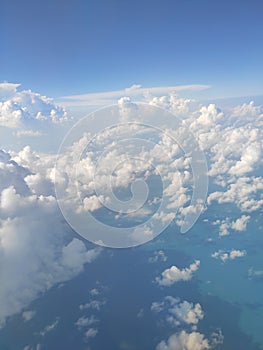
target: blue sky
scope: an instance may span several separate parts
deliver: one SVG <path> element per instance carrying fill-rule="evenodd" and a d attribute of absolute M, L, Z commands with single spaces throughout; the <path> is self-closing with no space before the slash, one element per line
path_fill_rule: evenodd
<path fill-rule="evenodd" d="M 262 37 L 263 33 L 263 23 L 262 19 L 263 5 L 261 0 L 225 1 L 199 0 L 131 1 L 109 0 L 96 1 L 56 0 L 37 1 L 33 0 L 21 1 L 10 0 L 2 2 L 0 23 L 2 35 L 2 53 L 0 59 L 0 80 L 21 83 L 24 89 L 30 89 L 53 97 L 94 92 L 118 90 L 140 83 L 143 87 L 189 84 L 207 84 L 213 86 L 200 97 L 222 97 L 256 95 L 262 94 L 263 71 L 262 67 L 263 57 Z"/>

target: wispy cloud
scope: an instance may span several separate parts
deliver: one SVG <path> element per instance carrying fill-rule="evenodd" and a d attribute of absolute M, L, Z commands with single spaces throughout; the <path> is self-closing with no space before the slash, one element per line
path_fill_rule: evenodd
<path fill-rule="evenodd" d="M 111 91 L 94 93 L 90 93 L 78 95 L 63 96 L 58 101 L 65 106 L 87 106 L 108 105 L 116 102 L 120 98 L 126 96 L 131 96 L 136 97 L 145 96 L 145 97 L 153 95 L 157 96 L 162 94 L 164 95 L 170 93 L 184 91 L 196 91 L 205 90 L 211 87 L 208 85 L 202 85 L 194 84 L 190 85 L 167 86 L 157 87 L 151 87 L 145 88 L 140 85 L 132 85 L 131 87 L 120 90 Z"/>

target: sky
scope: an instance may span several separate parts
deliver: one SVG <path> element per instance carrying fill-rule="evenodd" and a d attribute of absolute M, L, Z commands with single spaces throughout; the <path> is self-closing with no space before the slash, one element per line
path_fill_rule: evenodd
<path fill-rule="evenodd" d="M 211 86 L 209 90 L 194 95 L 200 98 L 213 98 L 262 95 L 263 72 L 262 68 L 263 54 L 262 40 L 263 30 L 262 12 L 263 5 L 261 0 L 223 1 L 206 0 L 124 1 L 117 0 L 87 1 L 74 0 L 18 1 L 2 1 L 0 22 L 2 37 L 1 41 L 0 74 L 1 82 L 21 83 L 24 89 L 31 89 L 42 94 L 56 98 L 70 95 L 120 90 L 138 83 L 144 87 L 172 86 L 194 84 L 202 84 Z"/>

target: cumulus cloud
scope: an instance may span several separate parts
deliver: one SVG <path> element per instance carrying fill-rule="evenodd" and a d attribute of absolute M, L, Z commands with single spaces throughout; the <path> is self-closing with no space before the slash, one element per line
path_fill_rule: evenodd
<path fill-rule="evenodd" d="M 55 197 L 46 188 L 51 184 L 39 185 L 35 178 L 27 178 L 40 173 L 36 173 L 38 161 L 34 162 L 34 169 L 28 169 L 32 158 L 38 159 L 36 155 L 32 155 L 28 150 L 21 162 L 27 162 L 28 167 L 18 164 L 8 152 L 0 151 L 0 158 L 1 177 L 0 188 L 0 270 L 1 280 L 6 282 L 0 288 L 0 318 L 2 326 L 7 317 L 19 312 L 45 291 L 60 282 L 67 281 L 81 272 L 86 263 L 90 263 L 100 255 L 100 249 L 92 249 L 88 250 L 83 242 L 76 238 L 72 238 L 72 233 L 66 225 L 58 209 Z M 42 161 L 40 172 L 45 168 Z M 21 160 L 18 155 L 17 160 Z M 23 315 L 27 317 L 28 313 Z"/>
<path fill-rule="evenodd" d="M 176 334 L 171 335 L 167 341 L 162 341 L 157 345 L 156 350 L 183 350 L 181 349 L 188 350 L 201 350 L 210 349 L 210 346 L 208 341 L 203 334 L 193 331 L 195 332 L 188 333 L 184 330 L 179 333 L 174 333 Z"/>
<path fill-rule="evenodd" d="M 62 248 L 62 264 L 68 269 L 74 272 L 74 274 L 77 274 L 81 272 L 83 268 L 83 264 L 90 263 L 97 258 L 100 253 L 101 249 L 97 249 L 87 250 L 83 242 L 77 238 L 73 238 L 73 240 Z"/>
<path fill-rule="evenodd" d="M 208 131 L 212 127 L 216 125 L 224 116 L 223 112 L 218 108 L 217 108 L 215 104 L 210 104 L 207 106 L 202 106 L 200 109 L 200 113 L 197 119 L 192 122 L 190 126 L 191 130 L 197 132 L 197 133 L 204 132 Z"/>
<path fill-rule="evenodd" d="M 242 123 L 244 118 L 247 120 L 256 121 L 254 120 L 259 120 L 263 121 L 263 111 L 262 106 L 256 106 L 254 101 L 250 101 L 249 103 L 245 103 L 241 105 L 232 108 L 231 119 L 233 119 L 238 123 Z"/>
<path fill-rule="evenodd" d="M 177 115 L 182 117 L 186 117 L 187 114 L 191 111 L 192 111 L 196 104 L 194 100 L 182 98 L 178 97 L 176 94 L 172 93 L 171 94 L 159 97 L 154 97 L 149 99 L 149 104 L 155 106 L 165 109 L 169 109 L 174 115 Z"/>
<path fill-rule="evenodd" d="M 228 260 L 234 260 L 234 259 L 246 256 L 247 253 L 246 250 L 238 250 L 232 249 L 232 250 L 228 252 L 222 251 L 224 250 L 219 250 L 211 254 L 211 258 L 212 257 L 216 259 L 219 259 L 224 262 Z"/>
<path fill-rule="evenodd" d="M 4 82 L 6 83 L 0 83 L 0 100 L 1 102 L 6 100 L 15 95 L 16 92 L 18 87 L 20 86 L 20 84 L 12 83 Z"/>
<path fill-rule="evenodd" d="M 236 164 L 232 166 L 229 170 L 229 173 L 233 175 L 243 175 L 253 171 L 255 166 L 259 161 L 261 158 L 261 147 L 260 143 L 256 143 L 249 145 L 248 148 L 244 149 L 240 157 L 240 160 L 236 162 Z"/>
<path fill-rule="evenodd" d="M 201 318 L 202 319 L 204 317 L 204 313 L 203 312 L 200 304 L 198 303 L 194 305 L 193 304 L 186 301 L 182 301 L 184 302 L 180 303 L 169 310 L 170 314 L 171 314 L 169 320 L 170 322 L 178 324 L 178 323 L 183 322 L 187 324 L 197 324 Z"/>
<path fill-rule="evenodd" d="M 104 129 L 92 139 L 92 149 L 83 152 L 91 136 L 86 134 L 61 153 L 56 171 L 56 177 L 60 201 L 66 212 L 69 212 L 74 223 L 83 221 L 85 212 L 93 212 L 108 208 L 113 210 L 109 217 L 115 211 L 114 218 L 116 225 L 123 225 L 124 220 L 137 220 L 142 224 L 134 228 L 126 228 L 131 232 L 121 237 L 137 244 L 142 243 L 156 236 L 156 231 L 152 229 L 161 225 L 165 227 L 173 220 L 178 208 L 178 217 L 183 221 L 186 216 L 197 215 L 203 208 L 202 204 L 196 203 L 190 203 L 194 180 L 190 170 L 190 155 L 186 156 L 172 137 L 178 138 L 174 133 L 170 136 L 170 130 L 162 133 L 145 125 L 140 125 L 136 122 L 133 126 L 120 124 L 116 128 Z M 153 178 L 160 183 L 160 190 L 164 186 L 163 195 L 165 201 L 158 200 L 158 186 L 148 191 Z M 154 221 L 154 225 L 143 224 L 145 218 L 150 218 Z M 130 201 L 122 200 L 123 196 L 128 196 L 131 191 L 133 195 Z M 104 243 L 111 236 L 107 234 L 99 240 Z M 123 106 L 128 104 L 121 103 L 120 113 L 124 113 Z M 156 139 L 154 143 L 149 144 L 149 137 Z M 163 203 L 162 210 L 158 211 L 158 207 Z M 76 155 L 81 153 L 81 161 Z M 116 199 L 115 193 L 122 195 Z M 93 241 L 98 243 L 98 237 Z M 130 143 L 131 132 L 133 138 Z M 132 145 L 136 142 L 133 150 Z M 89 216 L 85 215 L 86 221 Z"/>
<path fill-rule="evenodd" d="M 28 126 L 37 125 L 44 121 L 52 123 L 60 123 L 66 120 L 67 116 L 65 109 L 55 104 L 52 99 L 34 92 L 27 90 L 18 91 L 19 84 L 2 83 L 0 86 L 0 126 L 4 126 L 12 128 L 17 128 L 23 126 Z"/>
<path fill-rule="evenodd" d="M 210 207 L 214 202 L 223 203 L 234 203 L 244 212 L 252 212 L 260 208 L 263 204 L 263 200 L 259 196 L 262 191 L 262 178 L 258 176 L 246 176 L 259 168 L 261 161 L 262 143 L 262 130 L 252 125 L 251 118 L 245 116 L 243 125 L 236 125 L 229 123 L 235 113 L 228 115 L 213 104 L 198 107 L 194 111 L 192 101 L 178 98 L 172 93 L 167 96 L 148 98 L 149 104 L 163 107 L 176 114 L 185 113 L 183 122 L 184 130 L 191 130 L 209 158 L 209 173 L 213 182 L 221 188 L 214 192 L 210 193 L 207 202 Z M 164 225 L 174 220 L 174 211 L 178 208 L 176 223 L 180 226 L 185 215 L 192 215 L 205 209 L 203 203 L 194 206 L 188 205 L 191 198 L 189 191 L 193 180 L 189 171 L 189 167 L 191 160 L 186 157 L 178 157 L 178 147 L 169 143 L 169 138 L 164 136 L 153 148 L 151 152 L 142 152 L 137 155 L 143 160 L 137 170 L 143 177 L 147 172 L 146 161 L 157 163 L 157 170 L 167 174 L 167 186 L 164 191 L 164 195 L 168 198 L 167 211 L 158 212 L 153 215 L 154 222 L 160 222 Z M 92 151 L 83 156 L 78 169 L 78 190 L 81 194 L 81 201 L 75 206 L 76 213 L 90 212 L 100 210 L 104 204 L 112 204 L 107 192 L 107 175 L 111 169 L 110 165 L 117 159 L 121 162 L 126 156 L 123 148 L 109 153 L 103 162 L 101 177 L 97 177 L 98 183 L 94 182 L 93 174 L 95 170 L 94 164 L 96 153 Z M 125 164 L 115 172 L 111 183 L 114 189 L 127 188 L 134 178 L 134 164 Z M 70 193 L 72 198 L 77 198 L 74 194 L 74 184 L 66 182 L 74 168 L 70 166 L 69 158 L 64 159 L 65 173 L 58 174 L 65 186 L 65 193 Z M 145 226 L 145 229 L 133 231 L 133 239 L 141 242 L 149 237 L 153 237 L 151 228 Z M 227 222 L 221 222 L 220 235 L 227 235 L 231 229 L 239 231 L 243 230 L 241 222 L 229 226 Z M 100 148 L 106 139 L 113 144 L 116 140 L 108 131 L 99 137 L 97 144 Z M 119 101 L 119 106 L 125 110 L 131 106 L 135 106 L 128 97 L 122 97 Z M 254 105 L 249 106 L 257 109 L 253 113 L 257 127 L 257 121 L 262 117 L 259 111 Z M 96 196 L 94 189 L 99 184 L 106 195 Z M 127 89 L 126 93 L 140 90 L 141 86 L 134 86 L 130 89 Z M 83 144 L 83 140 L 89 141 L 87 136 L 73 147 L 79 147 Z M 151 214 L 151 208 L 147 208 L 149 215 Z M 169 130 L 172 136 L 174 131 Z M 75 205 L 73 200 L 70 205 Z M 118 127 L 118 133 L 122 130 Z M 117 215 L 116 219 L 122 217 Z"/>
<path fill-rule="evenodd" d="M 231 224 L 231 228 L 234 230 L 239 231 L 245 231 L 247 227 L 247 225 L 250 219 L 250 216 L 246 215 L 242 215 L 242 216 L 235 221 L 234 220 Z"/>
<path fill-rule="evenodd" d="M 228 186 L 225 191 L 216 191 L 210 194 L 209 195 L 207 201 L 210 206 L 213 202 L 217 202 L 220 204 L 233 203 L 244 212 L 248 212 L 249 213 L 258 210 L 263 204 L 263 199 L 261 199 L 261 195 L 263 191 L 263 177 L 250 176 L 252 177 L 241 177 L 239 178 Z"/>
<path fill-rule="evenodd" d="M 198 270 L 198 269 L 200 265 L 200 261 L 199 260 L 195 260 L 195 262 L 191 264 L 188 268 L 179 269 L 178 267 L 174 265 L 167 269 L 162 272 L 161 277 L 157 277 L 156 279 L 157 283 L 161 286 L 170 286 L 177 282 L 182 281 L 186 281 L 190 280 L 193 276 L 193 273 Z"/>
<path fill-rule="evenodd" d="M 184 114 L 183 119 L 184 123 L 195 136 L 207 157 L 209 165 L 209 169 L 208 173 L 211 178 L 211 181 L 222 188 L 209 194 L 208 201 L 209 206 L 216 200 L 219 204 L 232 203 L 236 205 L 244 212 L 252 212 L 257 210 L 263 205 L 262 194 L 262 177 L 253 175 L 255 172 L 259 172 L 262 166 L 263 132 L 263 113 L 262 106 L 256 106 L 252 100 L 250 103 L 238 106 L 229 111 L 222 111 L 214 104 L 204 105 L 199 107 L 195 105 L 195 109 L 184 109 Z M 174 103 L 170 95 L 154 98 L 149 102 L 151 103 L 171 111 L 171 113 L 174 109 Z M 180 105 L 193 105 L 186 98 L 184 101 L 180 101 Z M 223 227 L 222 232 L 228 232 Z"/>
<path fill-rule="evenodd" d="M 204 313 L 200 304 L 198 303 L 194 304 L 187 301 L 183 301 L 181 302 L 179 298 L 175 298 L 171 296 L 166 296 L 162 302 L 153 302 L 151 306 L 151 310 L 156 313 L 164 313 L 166 321 L 171 325 L 175 327 L 179 326 L 181 324 L 196 325 L 199 321 L 203 319 Z"/>
<path fill-rule="evenodd" d="M 247 228 L 248 223 L 251 217 L 248 215 L 242 215 L 241 217 L 233 221 L 230 220 L 230 218 L 227 218 L 223 220 L 217 220 L 214 222 L 212 223 L 215 225 L 219 225 L 219 236 L 225 236 L 230 234 L 230 230 L 233 230 L 239 232 L 245 231 Z"/>
<path fill-rule="evenodd" d="M 222 344 L 224 338 L 221 330 L 216 330 L 209 336 L 209 340 L 205 338 L 205 336 L 197 331 L 199 322 L 204 318 L 204 311 L 199 303 L 194 304 L 194 303 L 186 301 L 182 301 L 178 298 L 167 296 L 160 302 L 153 302 L 151 306 L 151 311 L 158 314 L 158 320 L 161 320 L 161 325 L 165 324 L 167 328 L 171 326 L 171 330 L 176 329 L 177 333 L 173 333 L 168 339 L 167 341 L 161 341 L 156 348 L 157 350 L 168 349 L 176 349 L 180 350 L 185 349 L 193 350 L 200 349 L 214 349 L 220 344 Z M 178 333 L 178 329 L 182 330 Z"/>

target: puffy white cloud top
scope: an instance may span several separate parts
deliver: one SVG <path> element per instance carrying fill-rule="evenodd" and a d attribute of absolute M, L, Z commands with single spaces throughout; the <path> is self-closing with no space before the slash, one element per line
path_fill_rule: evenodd
<path fill-rule="evenodd" d="M 203 319 L 204 313 L 200 304 L 198 303 L 194 304 L 187 301 L 183 301 L 181 302 L 179 298 L 175 298 L 171 296 L 166 296 L 162 302 L 153 302 L 151 306 L 151 310 L 156 313 L 160 313 L 163 311 L 167 312 L 166 321 L 170 324 L 175 327 L 179 326 L 181 324 L 194 325 L 198 324 L 199 321 Z"/>
<path fill-rule="evenodd" d="M 179 269 L 178 267 L 174 265 L 167 269 L 162 272 L 161 277 L 157 277 L 156 280 L 159 285 L 164 286 L 170 286 L 177 282 L 182 281 L 187 281 L 191 279 L 193 275 L 194 272 L 197 271 L 200 265 L 200 261 L 199 260 L 195 260 L 195 262 L 191 264 L 188 268 Z"/>
<path fill-rule="evenodd" d="M 12 128 L 17 128 L 23 125 L 30 126 L 34 126 L 38 121 L 41 126 L 41 122 L 60 123 L 66 120 L 67 114 L 64 108 L 55 104 L 52 99 L 33 92 L 30 90 L 26 90 L 18 91 L 17 89 L 21 84 L 0 83 L 0 126 L 4 126 Z"/>
<path fill-rule="evenodd" d="M 221 220 L 217 220 L 214 222 L 212 223 L 215 225 L 219 225 L 219 236 L 225 236 L 230 234 L 230 230 L 239 231 L 237 232 L 245 231 L 247 228 L 247 226 L 251 217 L 248 215 L 242 215 L 242 216 L 233 221 L 232 222 L 228 216 L 226 219 Z M 260 205 L 260 201 L 258 201 L 257 204 Z"/>
<path fill-rule="evenodd" d="M 155 350 L 201 350 L 210 349 L 210 346 L 208 341 L 203 334 L 193 331 L 195 332 L 188 333 L 184 330 L 179 333 L 176 333 L 170 336 L 167 342 L 163 341 L 158 344 Z"/>
<path fill-rule="evenodd" d="M 169 349 L 173 350 L 176 349 L 180 350 L 185 349 L 193 350 L 198 349 L 212 349 L 217 348 L 218 345 L 223 343 L 224 337 L 220 329 L 218 329 L 209 335 L 209 340 L 205 338 L 205 336 L 197 331 L 199 323 L 204 317 L 204 311 L 199 303 L 195 304 L 187 301 L 182 301 L 178 298 L 171 296 L 167 296 L 160 302 L 153 302 L 151 306 L 151 311 L 158 315 L 158 320 L 162 325 L 164 324 L 168 327 L 170 327 L 172 331 L 176 330 L 176 333 L 174 333 L 169 337 L 167 341 L 162 341 L 157 345 L 156 350 Z"/>

